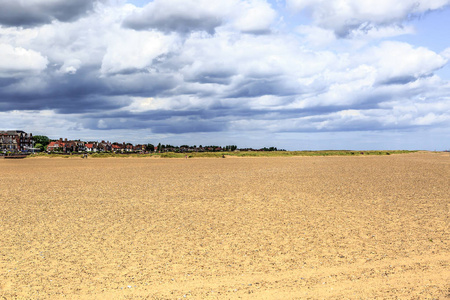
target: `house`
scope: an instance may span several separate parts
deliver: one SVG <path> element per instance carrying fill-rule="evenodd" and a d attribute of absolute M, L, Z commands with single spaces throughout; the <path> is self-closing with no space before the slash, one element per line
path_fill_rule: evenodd
<path fill-rule="evenodd" d="M 84 142 L 80 140 L 75 140 L 77 141 L 73 141 L 75 145 L 75 150 L 73 150 L 77 152 L 81 152 L 85 151 L 85 144 Z"/>
<path fill-rule="evenodd" d="M 111 145 L 111 147 L 112 151 L 117 153 L 118 152 L 123 152 L 123 147 L 119 144 L 115 144 L 117 143 Z"/>
<path fill-rule="evenodd" d="M 75 152 L 76 150 L 76 144 L 72 141 L 67 141 L 67 138 L 64 143 L 63 152 L 67 153 L 71 152 Z"/>
<path fill-rule="evenodd" d="M 98 148 L 97 143 L 88 143 L 86 144 L 85 145 L 85 151 L 90 152 L 98 152 Z"/>
<path fill-rule="evenodd" d="M 134 152 L 135 151 L 140 151 L 138 152 L 144 151 L 146 150 L 146 146 L 144 145 L 139 144 L 133 147 Z"/>
<path fill-rule="evenodd" d="M 57 141 L 53 141 L 48 144 L 47 149 L 48 152 L 63 151 L 64 146 L 65 146 L 61 139 Z"/>
<path fill-rule="evenodd" d="M 124 143 L 126 153 L 127 152 L 133 152 L 134 149 L 132 144 L 128 144 L 130 143 L 126 144 Z"/>
<path fill-rule="evenodd" d="M 67 153 L 74 152 L 80 152 L 85 150 L 84 144 L 85 143 L 79 140 L 75 141 L 68 141 L 67 138 L 63 140 L 61 137 L 58 141 L 51 141 L 47 147 L 47 151 L 50 152 L 59 151 Z"/>
<path fill-rule="evenodd" d="M 8 131 L 0 131 L 0 151 L 23 151 L 27 149 L 33 148 L 33 137 L 31 133 L 29 134 L 23 131 L 19 130 L 12 130 Z"/>
<path fill-rule="evenodd" d="M 102 140 L 102 142 L 98 143 L 98 150 L 101 152 L 107 152 L 112 151 L 112 144 L 108 141 L 106 142 Z"/>

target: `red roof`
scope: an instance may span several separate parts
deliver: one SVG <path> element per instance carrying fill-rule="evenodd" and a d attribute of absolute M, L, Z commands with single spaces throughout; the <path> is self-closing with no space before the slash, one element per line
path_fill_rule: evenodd
<path fill-rule="evenodd" d="M 51 143 L 47 146 L 51 148 L 54 147 L 63 147 L 64 145 L 64 143 L 61 143 L 57 141 L 58 142 L 49 142 Z"/>
<path fill-rule="evenodd" d="M 88 148 L 93 148 L 93 144 L 86 144 L 85 147 Z"/>

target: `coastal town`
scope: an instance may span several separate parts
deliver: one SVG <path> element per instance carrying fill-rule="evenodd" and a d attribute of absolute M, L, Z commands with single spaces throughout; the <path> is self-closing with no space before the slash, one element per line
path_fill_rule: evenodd
<path fill-rule="evenodd" d="M 200 152 L 217 152 L 240 151 L 281 151 L 275 147 L 265 147 L 260 149 L 246 148 L 239 148 L 235 145 L 220 146 L 214 145 L 202 146 L 204 145 L 195 145 L 191 146 L 187 145 L 176 146 L 159 143 L 156 145 L 150 143 L 144 144 L 134 144 L 127 142 L 93 141 L 71 140 L 60 138 L 56 140 L 49 139 L 47 136 L 38 135 L 34 135 L 21 130 L 5 130 L 0 132 L 0 153 L 4 154 L 11 153 L 34 153 L 38 152 L 59 153 L 99 153 L 103 152 L 118 153 L 152 153 L 175 152 L 179 153 Z"/>

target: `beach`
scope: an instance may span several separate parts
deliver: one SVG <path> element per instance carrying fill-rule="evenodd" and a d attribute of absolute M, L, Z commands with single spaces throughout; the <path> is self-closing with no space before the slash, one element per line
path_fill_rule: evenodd
<path fill-rule="evenodd" d="M 21 160 L 0 160 L 0 298 L 9 299 L 316 299 L 392 299 L 448 299 L 450 295 L 450 242 L 449 238 L 450 178 L 450 153 L 416 152 L 418 153 L 377 156 L 288 157 L 163 159 L 159 158 L 107 158 L 103 159 L 57 158 L 29 158 Z"/>

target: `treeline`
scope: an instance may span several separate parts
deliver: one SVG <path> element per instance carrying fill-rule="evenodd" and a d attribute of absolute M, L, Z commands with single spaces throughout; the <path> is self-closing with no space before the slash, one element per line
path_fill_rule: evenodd
<path fill-rule="evenodd" d="M 147 146 L 148 149 L 153 149 L 158 152 L 172 152 L 176 153 L 193 152 L 223 152 L 246 151 L 265 151 L 269 152 L 274 151 L 287 151 L 283 149 L 279 149 L 276 147 L 266 147 L 257 149 L 253 148 L 238 148 L 237 145 L 217 146 L 219 145 L 206 145 L 208 146 L 198 145 L 200 146 L 195 145 L 191 146 L 187 145 L 175 146 L 168 144 L 166 145 L 162 144 L 158 144 L 156 147 L 149 143 Z"/>
<path fill-rule="evenodd" d="M 212 145 L 205 145 L 207 146 L 199 145 L 195 145 L 189 146 L 191 145 L 186 145 L 176 146 L 168 144 L 165 145 L 160 143 L 154 149 L 155 151 L 160 152 L 172 152 L 176 153 L 193 152 L 231 152 L 235 151 L 240 150 L 244 151 L 244 149 L 238 149 L 237 145 L 228 145 L 224 146 Z M 148 144 L 152 146 L 154 145 Z"/>
<path fill-rule="evenodd" d="M 101 143 L 97 143 L 99 147 L 98 151 L 105 152 L 114 151 L 114 146 L 120 145 L 124 149 L 128 151 L 137 152 L 144 151 L 150 153 L 155 152 L 159 153 L 172 152 L 176 153 L 199 152 L 223 152 L 246 151 L 287 151 L 283 149 L 277 149 L 277 147 L 266 147 L 258 149 L 250 148 L 240 148 L 236 145 L 228 145 L 224 146 L 212 145 L 186 145 L 176 146 L 169 144 L 162 144 L 160 143 L 156 145 L 150 143 L 144 144 L 134 145 L 130 143 L 107 143 L 103 142 Z M 47 146 L 52 142 L 59 141 L 49 139 L 47 136 L 37 135 L 32 137 L 35 143 L 35 148 L 39 148 L 43 151 L 47 150 Z M 65 144 L 70 144 L 74 142 L 61 139 L 59 140 Z M 82 142 L 87 144 L 96 142 Z M 81 142 L 79 139 L 75 142 Z M 64 152 L 70 151 L 68 150 Z"/>

